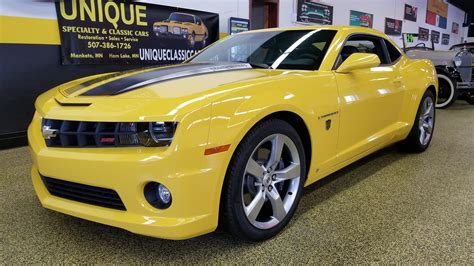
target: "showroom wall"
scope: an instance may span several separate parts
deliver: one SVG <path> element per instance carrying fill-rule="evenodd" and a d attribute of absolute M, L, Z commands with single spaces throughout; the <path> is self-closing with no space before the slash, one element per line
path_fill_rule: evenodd
<path fill-rule="evenodd" d="M 444 29 L 425 23 L 426 18 L 427 0 L 366 0 L 362 1 L 352 0 L 323 0 L 318 2 L 333 6 L 334 14 L 334 25 L 348 25 L 350 10 L 354 10 L 374 14 L 374 28 L 383 32 L 384 30 L 385 17 L 401 20 L 403 21 L 402 32 L 408 32 L 417 33 L 420 26 L 430 30 L 435 30 L 441 33 L 451 34 L 449 45 L 436 44 L 435 47 L 438 50 L 447 50 L 451 45 L 460 43 L 463 36 L 467 36 L 467 29 L 461 26 L 464 20 L 464 16 L 465 12 L 449 3 L 448 8 L 447 28 Z M 296 22 L 296 1 L 290 0 L 280 0 L 280 27 L 298 25 Z M 418 8 L 417 21 L 415 22 L 403 20 L 405 3 Z M 452 25 L 455 21 L 460 27 L 458 34 L 451 33 Z M 402 41 L 400 36 L 389 36 L 401 47 Z"/>
<path fill-rule="evenodd" d="M 2 61 L 0 68 L 0 92 L 2 96 L 0 103 L 0 149 L 5 140 L 19 140 L 25 145 L 25 134 L 27 126 L 34 112 L 33 104 L 37 96 L 48 89 L 70 80 L 93 74 L 136 68 L 138 65 L 62 65 L 58 22 L 54 4 L 55 0 L 0 0 L 0 57 Z M 419 26 L 451 35 L 450 45 L 460 42 L 463 35 L 467 35 L 467 29 L 460 27 L 459 34 L 451 33 L 452 21 L 456 22 L 461 26 L 464 19 L 464 12 L 449 4 L 447 23 L 447 29 L 442 29 L 425 23 L 427 0 L 366 0 L 362 1 L 346 0 L 324 0 L 319 2 L 333 6 L 334 10 L 334 25 L 348 25 L 350 9 L 374 14 L 374 28 L 383 31 L 385 17 L 403 20 L 404 8 L 405 3 L 418 7 L 418 17 L 417 22 L 403 21 L 403 32 L 417 32 Z M 140 2 L 207 11 L 219 14 L 219 32 L 224 36 L 229 30 L 229 17 L 249 18 L 249 0 L 141 0 L 136 2 Z M 279 0 L 279 23 L 280 27 L 299 25 L 295 23 L 296 19 L 296 0 Z M 449 48 L 449 45 L 439 45 L 435 48 L 440 50 Z M 401 46 L 401 37 L 392 37 L 397 42 Z"/>

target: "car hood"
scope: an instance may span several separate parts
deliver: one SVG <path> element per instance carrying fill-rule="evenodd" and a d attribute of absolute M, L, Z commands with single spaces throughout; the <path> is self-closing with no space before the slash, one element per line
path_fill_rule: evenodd
<path fill-rule="evenodd" d="M 240 84 L 259 79 L 277 75 L 281 71 L 261 69 L 253 69 L 250 65 L 233 63 L 225 64 L 194 63 L 163 67 L 144 68 L 122 72 L 103 74 L 76 80 L 62 85 L 40 96 L 36 102 L 36 108 L 43 117 L 76 120 L 74 119 L 89 120 L 100 119 L 104 121 L 113 121 L 120 117 L 129 117 L 124 120 L 138 120 L 144 114 L 154 113 L 158 115 L 174 115 L 186 106 L 188 111 L 209 104 L 213 96 L 221 95 L 232 89 L 238 88 Z"/>

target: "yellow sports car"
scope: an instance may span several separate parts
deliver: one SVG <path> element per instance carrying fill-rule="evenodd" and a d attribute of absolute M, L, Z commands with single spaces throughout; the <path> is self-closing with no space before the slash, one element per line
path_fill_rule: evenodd
<path fill-rule="evenodd" d="M 157 37 L 173 38 L 182 39 L 186 39 L 190 47 L 193 48 L 195 47 L 196 43 L 198 43 L 200 47 L 195 48 L 205 48 L 208 35 L 208 30 L 200 17 L 190 14 L 184 13 L 172 12 L 167 20 L 159 22 L 155 22 L 153 26 L 153 31 Z"/>
<path fill-rule="evenodd" d="M 268 239 L 282 230 L 293 216 L 304 187 L 379 149 L 394 143 L 409 151 L 422 152 L 429 146 L 433 134 L 437 88 L 436 71 L 429 60 L 411 60 L 384 34 L 368 28 L 324 26 L 275 29 L 247 32 L 231 36 L 214 44 L 182 65 L 145 68 L 84 78 L 57 87 L 41 95 L 36 102 L 36 112 L 28 131 L 33 160 L 32 181 L 43 207 L 70 215 L 121 228 L 140 234 L 169 239 L 186 239 L 213 231 L 220 223 L 236 236 L 257 241 Z"/>

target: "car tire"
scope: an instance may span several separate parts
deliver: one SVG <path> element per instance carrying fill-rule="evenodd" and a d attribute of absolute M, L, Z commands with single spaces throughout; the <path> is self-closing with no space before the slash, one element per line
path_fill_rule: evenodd
<path fill-rule="evenodd" d="M 465 93 L 463 97 L 464 100 L 468 103 L 472 105 L 474 105 L 474 93 Z"/>
<path fill-rule="evenodd" d="M 430 144 L 434 132 L 435 120 L 436 116 L 435 99 L 434 93 L 429 90 L 427 90 L 424 94 L 419 105 L 412 129 L 406 139 L 400 142 L 398 145 L 402 150 L 409 152 L 413 152 L 418 153 L 422 152 L 426 150 Z"/>
<path fill-rule="evenodd" d="M 458 91 L 455 85 L 455 82 L 447 75 L 443 73 L 438 73 L 439 91 L 438 96 L 438 100 L 436 104 L 436 108 L 438 108 L 442 109 L 450 107 L 457 99 L 458 95 Z"/>
<path fill-rule="evenodd" d="M 306 178 L 306 170 L 305 155 L 302 141 L 297 132 L 291 125 L 281 119 L 270 119 L 258 124 L 250 130 L 235 150 L 227 171 L 222 193 L 220 222 L 234 237 L 252 241 L 262 241 L 277 235 L 288 223 L 294 214 L 301 197 L 303 185 Z M 284 171 L 292 178 L 284 179 Z M 283 147 L 281 150 L 276 147 Z"/>
<path fill-rule="evenodd" d="M 205 34 L 202 41 L 201 41 L 199 46 L 201 50 L 202 49 L 205 48 L 207 44 L 207 38 L 208 38 L 207 34 Z"/>
<path fill-rule="evenodd" d="M 195 32 L 193 32 L 188 39 L 188 44 L 190 48 L 194 48 L 194 47 L 196 43 L 195 39 L 196 37 Z"/>

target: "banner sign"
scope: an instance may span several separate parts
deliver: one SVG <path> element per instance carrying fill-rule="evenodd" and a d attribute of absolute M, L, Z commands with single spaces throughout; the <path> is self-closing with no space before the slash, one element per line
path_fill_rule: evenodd
<path fill-rule="evenodd" d="M 431 39 L 433 42 L 434 43 L 438 44 L 440 41 L 440 32 L 433 30 L 431 32 Z"/>
<path fill-rule="evenodd" d="M 297 5 L 297 22 L 306 23 L 310 23 L 328 25 L 333 25 L 333 7 L 328 5 L 323 4 L 310 0 L 298 0 Z"/>
<path fill-rule="evenodd" d="M 76 64 L 150 64 L 159 65 L 179 63 L 187 59 L 206 46 L 219 39 L 219 19 L 218 14 L 193 10 L 121 0 L 116 1 L 98 0 L 62 0 L 56 3 L 56 8 L 60 32 L 62 59 L 63 65 Z"/>
<path fill-rule="evenodd" d="M 419 27 L 418 36 L 418 40 L 421 41 L 428 41 L 429 39 L 429 29 L 421 27 Z"/>
<path fill-rule="evenodd" d="M 240 18 L 231 17 L 229 20 L 229 34 L 231 35 L 250 30 L 250 20 L 246 19 Z"/>
<path fill-rule="evenodd" d="M 448 5 L 444 0 L 427 0 L 427 4 L 426 23 L 435 26 L 445 29 L 447 28 Z"/>
<path fill-rule="evenodd" d="M 402 31 L 402 22 L 403 21 L 390 18 L 385 18 L 385 30 L 384 32 L 388 35 L 394 35 L 398 36 L 401 35 Z"/>
<path fill-rule="evenodd" d="M 371 28 L 373 27 L 373 14 L 363 12 L 352 10 L 350 10 L 350 25 L 353 26 L 361 26 Z"/>
<path fill-rule="evenodd" d="M 444 34 L 443 32 L 441 42 L 442 45 L 449 45 L 450 37 L 450 35 L 448 34 Z"/>
<path fill-rule="evenodd" d="M 407 4 L 405 4 L 404 19 L 407 20 L 411 21 L 416 22 L 417 18 L 417 7 L 412 6 Z"/>
<path fill-rule="evenodd" d="M 455 22 L 453 22 L 452 25 L 452 33 L 458 34 L 459 32 L 459 24 Z"/>

